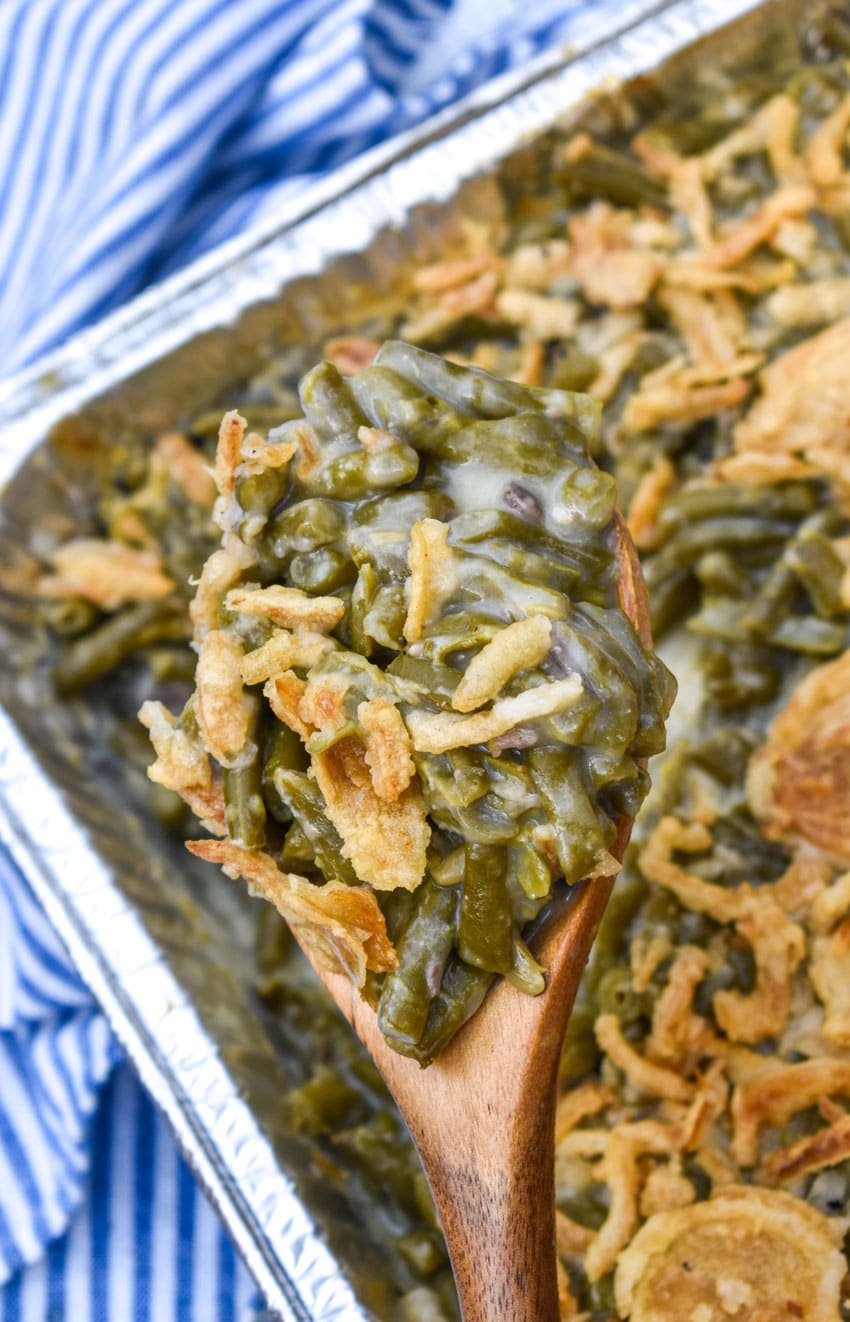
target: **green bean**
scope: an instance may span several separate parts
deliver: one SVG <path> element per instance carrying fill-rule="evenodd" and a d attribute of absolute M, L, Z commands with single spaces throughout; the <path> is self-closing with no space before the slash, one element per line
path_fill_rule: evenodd
<path fill-rule="evenodd" d="M 619 748 L 628 747 L 638 734 L 640 714 L 637 693 L 627 674 L 623 673 L 621 662 L 625 657 L 612 646 L 606 648 L 593 625 L 575 607 L 567 621 L 560 621 L 553 625 L 549 664 L 561 674 L 579 673 L 586 677 L 589 702 L 582 702 L 569 709 L 556 727 L 560 738 L 565 743 L 580 742 L 590 745 L 608 740 L 616 726 Z"/>
<path fill-rule="evenodd" d="M 406 653 L 394 658 L 387 668 L 387 672 L 397 678 L 416 685 L 424 692 L 435 705 L 451 709 L 452 699 L 461 677 L 460 672 L 450 666 L 422 657 L 415 657 Z"/>
<path fill-rule="evenodd" d="M 570 885 L 591 874 L 599 858 L 613 842 L 615 831 L 613 823 L 594 807 L 579 767 L 557 748 L 532 748 L 528 754 L 532 777 L 544 804 L 553 829 L 555 850 L 566 882 Z"/>
<path fill-rule="evenodd" d="M 275 786 L 275 774 L 278 769 L 306 771 L 308 759 L 301 740 L 295 732 L 277 719 L 266 720 L 262 736 L 262 789 L 270 815 L 279 822 L 286 825 L 292 820 L 292 814 L 286 801 L 281 798 Z"/>
<path fill-rule="evenodd" d="M 495 539 L 465 547 L 468 554 L 476 554 L 501 566 L 512 576 L 552 587 L 565 596 L 570 595 L 582 578 L 581 571 L 574 565 L 567 565 L 551 557 L 520 547 L 505 539 Z M 450 533 L 450 544 L 463 547 L 463 543 Z"/>
<path fill-rule="evenodd" d="M 531 839 L 525 831 L 520 827 L 516 841 L 509 846 L 508 854 L 510 875 L 521 888 L 525 895 L 534 900 L 546 899 L 551 889 L 552 879 L 550 869 Z"/>
<path fill-rule="evenodd" d="M 317 864 L 315 852 L 302 827 L 299 822 L 293 821 L 287 832 L 280 858 L 281 866 L 286 870 L 293 870 L 297 872 L 315 870 Z"/>
<path fill-rule="evenodd" d="M 590 603 L 577 603 L 571 615 L 573 628 L 585 627 L 588 639 L 597 638 L 599 647 L 619 668 L 637 695 L 637 731 L 629 747 L 634 756 L 650 756 L 663 750 L 665 746 L 664 718 L 676 695 L 676 684 L 668 669 L 653 655 L 647 656 L 631 622 L 620 611 L 600 608 Z M 564 626 L 559 624 L 558 629 L 563 635 Z"/>
<path fill-rule="evenodd" d="M 228 838 L 248 849 L 261 848 L 265 842 L 266 807 L 263 799 L 262 765 L 258 747 L 255 743 L 249 751 L 250 755 L 244 763 L 234 768 L 222 768 L 222 786 L 225 804 L 225 815 Z"/>
<path fill-rule="evenodd" d="M 360 499 L 384 490 L 402 486 L 414 480 L 418 474 L 419 460 L 417 452 L 407 444 L 400 443 L 381 448 L 367 449 L 361 446 L 356 450 L 346 452 L 317 467 L 301 480 L 301 487 L 313 494 L 340 499 Z"/>
<path fill-rule="evenodd" d="M 775 696 L 781 681 L 781 671 L 770 648 L 756 647 L 737 641 L 723 641 L 706 647 L 701 663 L 707 692 L 714 702 L 723 708 L 749 706 L 769 701 Z"/>
<path fill-rule="evenodd" d="M 289 580 L 292 585 L 314 595 L 329 594 L 334 592 L 340 587 L 354 582 L 357 576 L 357 569 L 348 555 L 333 547 L 324 546 L 308 553 L 299 553 L 293 556 L 288 569 Z"/>
<path fill-rule="evenodd" d="M 358 434 L 359 427 L 367 424 L 367 419 L 356 404 L 349 384 L 331 362 L 323 361 L 304 376 L 299 384 L 299 393 L 305 416 L 322 447 L 342 443 L 349 449 L 360 449 Z"/>
<path fill-rule="evenodd" d="M 365 639 L 371 639 L 380 646 L 395 652 L 402 652 L 404 645 L 403 629 L 407 613 L 407 603 L 405 597 L 403 584 L 385 584 L 377 588 L 363 615 L 362 626 Z"/>
<path fill-rule="evenodd" d="M 797 594 L 797 580 L 784 554 L 772 566 L 754 597 L 740 617 L 741 629 L 766 636 L 781 618 L 784 612 L 790 609 Z M 744 593 L 724 594 L 724 596 L 742 596 Z"/>
<path fill-rule="evenodd" d="M 589 397 L 561 391 L 523 386 L 497 378 L 480 369 L 460 367 L 435 355 L 400 341 L 390 341 L 383 345 L 376 357 L 376 363 L 393 369 L 416 384 L 426 393 L 438 396 L 462 411 L 484 419 L 507 419 L 509 415 L 525 413 L 529 411 L 546 413 L 565 422 L 571 421 L 587 440 L 592 440 L 598 431 L 599 405 Z"/>
<path fill-rule="evenodd" d="M 789 482 L 771 487 L 749 487 L 698 481 L 691 481 L 670 497 L 660 509 L 658 521 L 659 529 L 665 537 L 677 530 L 706 520 L 721 519 L 721 530 L 728 521 L 750 518 L 784 521 L 797 521 L 816 508 L 818 500 L 817 488 L 814 483 Z"/>
<path fill-rule="evenodd" d="M 154 683 L 166 683 L 173 682 L 191 683 L 195 675 L 197 655 L 184 645 L 177 644 L 147 647 L 144 652 Z"/>
<path fill-rule="evenodd" d="M 352 379 L 352 388 L 358 403 L 373 426 L 386 431 L 424 454 L 434 453 L 449 435 L 458 430 L 468 421 L 468 416 L 433 395 L 425 395 L 402 375 L 386 366 L 372 366 Z"/>
<path fill-rule="evenodd" d="M 731 554 L 724 551 L 709 551 L 702 555 L 695 565 L 695 572 L 705 593 L 710 596 L 745 597 L 751 590 L 751 585 L 747 576 Z"/>
<path fill-rule="evenodd" d="M 696 740 L 689 745 L 689 756 L 695 764 L 705 769 L 723 785 L 730 785 L 743 778 L 750 757 L 755 747 L 755 737 L 747 731 L 735 728 L 723 728 Z"/>
<path fill-rule="evenodd" d="M 382 577 L 401 581 L 407 577 L 411 527 L 419 520 L 428 517 L 443 520 L 450 518 L 454 508 L 448 496 L 441 492 L 416 490 L 389 493 L 375 500 L 368 501 L 356 507 L 352 524 L 347 533 L 346 538 L 351 555 L 358 568 L 368 562 Z"/>
<path fill-rule="evenodd" d="M 785 616 L 763 634 L 764 641 L 789 650 L 819 656 L 835 655 L 844 646 L 847 633 L 846 625 L 809 616 Z M 721 601 L 708 602 L 699 613 L 688 621 L 688 628 L 696 633 L 722 639 L 730 643 L 738 642 L 746 632 L 747 607 L 744 603 Z"/>
<path fill-rule="evenodd" d="M 471 556 L 456 596 L 459 606 L 484 611 L 499 618 L 504 622 L 532 613 L 541 614 L 556 619 L 567 613 L 568 603 L 564 594 L 546 584 L 528 581 L 510 572 L 496 559 L 482 553 L 485 548 L 481 548 L 478 554 Z M 442 629 L 446 618 L 428 630 L 430 635 L 433 629 Z"/>
<path fill-rule="evenodd" d="M 416 1049 L 402 1054 L 411 1054 L 423 1067 L 433 1062 L 447 1044 L 480 1006 L 495 975 L 468 965 L 458 958 L 450 957 L 445 969 L 440 990 L 431 1004 L 425 1029 Z"/>
<path fill-rule="evenodd" d="M 459 611 L 440 619 L 438 629 L 433 629 L 423 641 L 421 647 L 422 654 L 427 660 L 442 663 L 455 653 L 475 649 L 479 649 L 491 641 L 499 631 L 500 621 L 483 618 L 470 611 Z"/>
<path fill-rule="evenodd" d="M 584 467 L 577 467 L 568 472 L 558 488 L 556 509 L 558 520 L 570 528 L 571 536 L 582 524 L 601 529 L 609 525 L 613 517 L 617 501 L 617 490 L 615 480 L 611 475 L 596 469 Z"/>
<path fill-rule="evenodd" d="M 792 617 L 784 618 L 771 632 L 767 639 L 776 646 L 783 647 L 791 651 L 818 657 L 832 656 L 842 651 L 847 645 L 848 631 L 846 623 L 840 623 L 824 620 L 814 617 Z"/>
<path fill-rule="evenodd" d="M 397 943 L 398 966 L 384 980 L 378 1004 L 378 1023 L 382 1033 L 404 1055 L 418 1045 L 425 1029 L 431 1000 L 439 991 L 444 969 L 454 942 L 457 901 L 457 892 L 434 884 L 427 878 L 416 891 L 414 913 Z"/>
<path fill-rule="evenodd" d="M 518 990 L 525 994 L 535 996 L 541 994 L 546 988 L 545 971 L 534 958 L 526 945 L 518 935 L 514 932 L 512 946 L 512 965 L 506 976 L 508 981 Z"/>
<path fill-rule="evenodd" d="M 720 549 L 741 553 L 749 553 L 754 563 L 764 563 L 765 558 L 773 559 L 779 546 L 795 533 L 796 525 L 788 520 L 768 519 L 755 516 L 718 515 L 678 527 L 656 558 L 656 562 L 662 558 L 673 567 L 691 567 L 705 552 Z"/>
<path fill-rule="evenodd" d="M 582 154 L 573 159 L 563 155 L 555 178 L 568 187 L 571 197 L 578 199 L 591 198 L 602 198 L 619 207 L 637 208 L 644 205 L 663 207 L 668 204 L 667 189 L 663 183 L 651 175 L 636 161 L 615 150 L 593 142 Z"/>
<path fill-rule="evenodd" d="M 430 809 L 444 804 L 454 808 L 466 808 L 486 792 L 489 784 L 487 773 L 474 753 L 467 749 L 457 749 L 443 754 L 416 754 L 414 758 L 426 802 Z"/>
<path fill-rule="evenodd" d="M 422 1276 L 431 1276 L 446 1260 L 446 1252 L 443 1242 L 432 1230 L 416 1230 L 396 1240 L 396 1247 L 407 1262 Z"/>
<path fill-rule="evenodd" d="M 359 881 L 349 861 L 343 857 L 343 844 L 335 828 L 326 815 L 324 801 L 317 785 L 304 773 L 277 765 L 272 778 L 276 791 L 289 808 L 295 821 L 299 824 L 312 849 L 319 868 L 328 880 L 336 880 L 348 885 L 358 885 Z"/>
<path fill-rule="evenodd" d="M 318 1065 L 312 1078 L 298 1088 L 293 1089 L 287 1094 L 286 1101 L 290 1122 L 295 1133 L 316 1137 L 322 1134 L 330 1134 L 363 1117 L 363 1105 L 359 1093 L 343 1081 L 335 1071 L 324 1065 Z"/>
<path fill-rule="evenodd" d="M 238 521 L 237 528 L 240 539 L 247 544 L 253 543 L 265 529 L 270 513 L 283 497 L 289 486 L 288 466 L 284 465 L 277 468 L 269 468 L 257 473 L 241 477 L 237 480 L 234 494 L 237 505 L 244 511 L 244 517 Z"/>
<path fill-rule="evenodd" d="M 638 1022 L 641 1017 L 651 1013 L 652 999 L 649 994 L 636 992 L 633 986 L 631 969 L 627 964 L 619 963 L 606 968 L 599 980 L 596 992 L 596 999 L 599 1013 L 615 1013 L 624 1029 Z"/>
<path fill-rule="evenodd" d="M 467 843 L 463 885 L 461 893 L 458 928 L 458 953 L 467 963 L 490 972 L 507 974 L 513 966 L 513 946 L 512 915 L 505 877 L 506 857 L 505 850 L 491 844 Z"/>
<path fill-rule="evenodd" d="M 841 585 L 844 574 L 844 565 L 828 539 L 824 535 L 801 533 L 800 537 L 788 547 L 785 558 L 789 568 L 807 591 L 818 616 L 832 617 L 844 613 L 847 609 L 842 599 Z"/>
<path fill-rule="evenodd" d="M 584 353 L 576 347 L 572 347 L 556 358 L 550 371 L 551 386 L 561 390 L 579 392 L 586 391 L 599 374 L 600 364 L 596 358 Z"/>
<path fill-rule="evenodd" d="M 584 543 L 544 527 L 535 526 L 508 510 L 484 510 L 471 511 L 452 520 L 450 541 L 454 545 L 468 547 L 482 543 L 497 547 L 498 552 L 511 543 L 530 548 L 537 553 L 544 554 L 566 570 L 572 570 L 581 578 L 604 579 L 613 566 L 613 555 L 609 547 L 598 544 L 596 540 Z"/>
<path fill-rule="evenodd" d="M 294 553 L 309 553 L 320 547 L 334 543 L 345 533 L 346 521 L 344 508 L 329 499 L 312 497 L 301 500 L 277 513 L 268 523 L 263 537 L 278 558 L 283 559 Z"/>
<path fill-rule="evenodd" d="M 644 575 L 649 593 L 652 636 L 657 640 L 689 611 L 695 598 L 697 585 L 693 574 L 687 568 L 669 570 L 659 562 L 661 558 L 657 557 L 644 564 Z"/>
<path fill-rule="evenodd" d="M 443 857 L 434 859 L 429 864 L 429 872 L 436 884 L 443 886 L 461 886 L 463 879 L 465 860 L 465 850 L 463 846 L 459 846 Z"/>
<path fill-rule="evenodd" d="M 153 601 L 130 606 L 122 609 L 91 631 L 76 638 L 63 653 L 52 672 L 58 692 L 66 695 L 75 692 L 114 669 L 141 649 L 156 643 L 185 639 L 188 635 L 188 624 L 182 612 L 173 602 Z"/>
<path fill-rule="evenodd" d="M 451 473 L 451 465 L 484 462 L 507 473 L 551 477 L 563 471 L 565 460 L 580 461 L 584 451 L 584 440 L 576 427 L 573 440 L 565 435 L 566 422 L 548 417 L 541 413 L 528 412 L 505 418 L 472 421 L 452 435 L 443 438 L 435 452 L 443 462 L 443 472 Z"/>
<path fill-rule="evenodd" d="M 39 604 L 39 615 L 53 632 L 68 638 L 75 637 L 90 631 L 101 617 L 101 613 L 94 604 L 81 597 L 68 597 L 46 598 Z"/>

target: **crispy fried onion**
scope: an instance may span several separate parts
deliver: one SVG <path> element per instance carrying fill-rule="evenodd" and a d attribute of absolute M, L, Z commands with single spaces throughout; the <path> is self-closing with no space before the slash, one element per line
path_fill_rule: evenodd
<path fill-rule="evenodd" d="M 366 736 L 365 761 L 370 771 L 373 789 L 378 797 L 388 803 L 395 802 L 408 787 L 416 774 L 411 752 L 410 738 L 398 708 L 385 697 L 376 697 L 359 704 L 357 711 L 358 721 Z"/>
<path fill-rule="evenodd" d="M 496 310 L 505 320 L 523 328 L 535 340 L 572 337 L 579 319 L 580 307 L 578 300 L 536 293 L 529 290 L 517 289 L 503 289 L 496 297 Z"/>
<path fill-rule="evenodd" d="M 734 444 L 737 452 L 760 451 L 791 453 L 813 458 L 812 452 L 822 449 L 844 452 L 850 451 L 850 410 L 848 406 L 847 363 L 850 352 L 850 318 L 845 318 L 816 335 L 808 338 L 772 361 L 758 376 L 762 394 L 734 429 Z"/>
<path fill-rule="evenodd" d="M 240 467 L 239 477 L 246 473 L 261 473 L 269 469 L 282 467 L 297 453 L 298 445 L 296 441 L 267 440 L 251 432 L 242 442 L 240 452 L 243 463 Z"/>
<path fill-rule="evenodd" d="M 653 1011 L 651 1032 L 646 1043 L 647 1053 L 655 1062 L 676 1068 L 683 1074 L 689 1073 L 713 1036 L 706 1020 L 693 1011 L 693 998 L 696 988 L 706 973 L 709 961 L 706 952 L 692 945 L 685 945 L 678 950 L 669 969 L 666 985 L 656 1000 Z"/>
<path fill-rule="evenodd" d="M 404 717 L 416 752 L 440 753 L 493 740 L 525 722 L 555 714 L 575 705 L 584 690 L 581 677 L 576 674 L 561 680 L 541 684 L 518 695 L 497 700 L 489 710 L 465 715 L 445 712 L 433 713 L 417 710 L 409 711 Z"/>
<path fill-rule="evenodd" d="M 159 554 L 148 550 L 133 549 L 121 542 L 89 538 L 79 538 L 68 542 L 53 552 L 50 557 L 55 573 L 40 576 L 36 589 L 39 595 L 46 597 L 78 597 L 89 601 L 107 611 L 115 610 L 124 604 L 145 602 L 160 599 L 174 590 L 174 583 L 164 572 Z"/>
<path fill-rule="evenodd" d="M 195 596 L 189 608 L 196 642 L 200 642 L 206 631 L 220 627 L 220 604 L 225 594 L 239 579 L 243 572 L 254 563 L 253 553 L 233 534 L 226 534 L 223 547 L 212 553 L 205 563 L 198 581 Z"/>
<path fill-rule="evenodd" d="M 351 375 L 371 365 L 380 346 L 378 341 L 358 336 L 339 336 L 327 340 L 323 347 L 323 356 L 335 365 L 342 375 Z"/>
<path fill-rule="evenodd" d="M 307 683 L 292 671 L 287 671 L 270 679 L 264 686 L 263 693 L 276 717 L 306 741 L 314 731 L 315 727 L 301 715 L 300 705 L 307 688 Z"/>
<path fill-rule="evenodd" d="M 761 1124 L 781 1126 L 787 1123 L 791 1116 L 816 1104 L 824 1097 L 850 1096 L 850 1061 L 831 1057 L 824 1057 L 786 1065 L 771 1065 L 737 1084 L 733 1092 L 731 1107 L 733 1123 L 732 1153 L 741 1167 L 754 1165 L 758 1158 L 758 1137 Z"/>
<path fill-rule="evenodd" d="M 261 683 L 294 667 L 309 667 L 316 663 L 326 652 L 335 646 L 334 640 L 324 634 L 308 629 L 293 630 L 276 630 L 268 640 L 258 648 L 246 654 L 242 659 L 241 672 L 243 681 L 247 686 Z"/>
<path fill-rule="evenodd" d="M 590 1080 L 565 1092 L 559 1099 L 557 1107 L 555 1129 L 555 1140 L 556 1148 L 565 1135 L 573 1130 L 582 1120 L 603 1110 L 616 1100 L 613 1090 L 594 1080 Z"/>
<path fill-rule="evenodd" d="M 247 422 L 235 409 L 224 414 L 219 429 L 214 475 L 216 484 L 220 497 L 225 499 L 231 495 L 235 487 L 237 469 L 242 459 L 241 448 Z"/>
<path fill-rule="evenodd" d="M 751 993 L 746 994 L 733 990 L 719 990 L 714 994 L 712 1005 L 717 1022 L 731 1041 L 755 1042 L 764 1041 L 780 1033 L 786 1024 L 791 1002 L 792 978 L 805 953 L 805 937 L 802 928 L 790 921 L 774 901 L 768 898 L 756 904 L 736 922 L 736 931 L 751 944 L 756 966 L 756 985 Z"/>
<path fill-rule="evenodd" d="M 222 630 L 211 630 L 206 634 L 201 645 L 196 671 L 196 715 L 204 746 L 223 767 L 236 766 L 248 743 L 250 730 L 256 707 L 256 699 L 244 689 L 241 675 L 242 647 L 232 635 Z"/>
<path fill-rule="evenodd" d="M 358 878 L 378 890 L 415 889 L 424 878 L 427 846 L 430 836 L 425 807 L 418 781 L 412 783 L 392 801 L 380 797 L 373 784 L 373 770 L 367 761 L 367 751 L 355 737 L 345 737 L 312 758 L 312 769 L 325 801 L 327 814 L 343 841 L 343 856 L 349 858 Z M 379 767 L 379 782 L 386 788 L 375 754 L 376 745 L 373 737 L 371 744 L 373 759 Z"/>
<path fill-rule="evenodd" d="M 687 1206 L 693 1203 L 697 1197 L 693 1183 L 684 1175 L 680 1156 L 676 1155 L 668 1160 L 655 1164 L 647 1177 L 640 1195 L 639 1208 L 641 1217 L 647 1218 L 659 1212 Z"/>
<path fill-rule="evenodd" d="M 805 327 L 827 324 L 850 316 L 850 277 L 836 277 L 789 285 L 775 290 L 765 301 L 765 308 L 771 317 L 781 325 L 793 327 Z"/>
<path fill-rule="evenodd" d="M 736 930 L 752 947 L 757 972 L 756 985 L 750 994 L 725 989 L 715 992 L 712 1005 L 718 1023 L 731 1040 L 753 1042 L 764 1040 L 783 1030 L 790 1007 L 793 975 L 805 954 L 805 932 L 787 916 L 769 887 L 755 888 L 745 883 L 733 888 L 711 884 L 672 861 L 674 851 L 698 853 L 710 848 L 711 834 L 702 824 L 685 825 L 671 816 L 661 820 L 640 855 L 639 864 L 645 877 L 670 889 L 685 907 L 704 913 L 721 923 L 735 922 Z"/>
<path fill-rule="evenodd" d="M 590 1282 L 598 1280 L 614 1267 L 620 1253 L 634 1232 L 638 1217 L 638 1200 L 641 1182 L 640 1158 L 646 1154 L 669 1155 L 676 1151 L 679 1139 L 676 1128 L 650 1119 L 622 1125 L 612 1131 L 600 1134 L 602 1158 L 594 1171 L 594 1178 L 604 1179 L 611 1193 L 608 1214 L 598 1233 L 586 1251 L 584 1265 Z M 592 1134 L 600 1131 L 583 1131 Z"/>
<path fill-rule="evenodd" d="M 412 526 L 408 562 L 411 573 L 406 583 L 407 611 L 404 627 L 404 636 L 410 644 L 421 640 L 428 625 L 438 617 L 443 607 L 456 589 L 458 580 L 453 554 L 448 544 L 448 525 L 432 518 L 426 518 L 418 521 Z"/>
<path fill-rule="evenodd" d="M 467 713 L 473 711 L 496 698 L 509 680 L 522 670 L 532 669 L 540 664 L 548 653 L 551 642 L 551 620 L 538 615 L 511 623 L 503 629 L 472 658 L 452 697 L 452 705 L 457 712 Z"/>
<path fill-rule="evenodd" d="M 640 549 L 652 549 L 659 540 L 657 520 L 665 498 L 675 488 L 677 481 L 675 467 L 667 456 L 659 455 L 649 470 L 641 477 L 630 503 L 626 521 L 628 529 L 636 546 Z"/>
<path fill-rule="evenodd" d="M 633 212 L 616 209 L 606 202 L 597 200 L 584 212 L 574 214 L 570 221 L 571 250 L 569 256 L 569 268 L 589 302 L 617 309 L 643 306 L 662 271 L 665 260 L 660 253 L 647 248 L 632 246 L 631 226 L 634 219 Z"/>
<path fill-rule="evenodd" d="M 850 649 L 837 659 L 817 667 L 796 687 L 788 703 L 771 724 L 765 744 L 751 757 L 747 779 L 749 803 L 769 839 L 807 841 L 842 863 L 850 860 Z"/>
<path fill-rule="evenodd" d="M 225 806 L 221 786 L 214 778 L 211 761 L 200 740 L 179 726 L 178 719 L 160 701 L 147 700 L 138 711 L 138 720 L 149 732 L 157 759 L 146 769 L 149 779 L 177 793 L 186 803 L 205 829 L 218 836 L 225 834 Z"/>
<path fill-rule="evenodd" d="M 504 277 L 505 287 L 544 291 L 550 290 L 555 281 L 562 279 L 569 269 L 569 243 L 560 239 L 551 239 L 541 243 L 532 243 L 520 245 L 507 257 Z"/>
<path fill-rule="evenodd" d="M 219 863 L 232 879 L 242 875 L 253 893 L 272 903 L 287 922 L 301 945 L 320 968 L 332 973 L 345 973 L 358 987 L 364 984 L 367 970 L 378 972 L 390 971 L 397 966 L 397 956 L 387 935 L 385 921 L 374 895 L 369 890 L 332 881 L 318 887 L 300 876 L 282 872 L 267 853 L 245 849 L 228 841 L 188 841 L 185 847 L 193 854 L 208 861 Z"/>
<path fill-rule="evenodd" d="M 842 1047 L 850 1047 L 850 919 L 845 919 L 830 935 L 816 938 L 813 943 L 809 972 L 809 976 L 816 993 L 827 1010 L 821 1032 L 825 1040 Z"/>
<path fill-rule="evenodd" d="M 672 359 L 662 367 L 644 377 L 638 390 L 630 396 L 623 413 L 623 424 L 627 431 L 641 432 L 664 424 L 687 425 L 736 406 L 742 402 L 751 387 L 745 375 L 755 370 L 762 361 L 761 355 L 744 355 L 734 360 L 709 368 L 687 366 L 682 359 Z"/>
<path fill-rule="evenodd" d="M 804 215 L 815 204 L 816 196 L 813 189 L 804 184 L 782 186 L 772 194 L 750 215 L 731 224 L 718 243 L 701 254 L 701 262 L 710 268 L 723 269 L 737 264 L 759 246 L 770 239 L 786 219 Z"/>
<path fill-rule="evenodd" d="M 639 1095 L 667 1099 L 672 1101 L 689 1102 L 694 1092 L 693 1085 L 675 1071 L 646 1059 L 625 1039 L 617 1016 L 609 1013 L 598 1016 L 595 1022 L 594 1029 L 598 1044 L 614 1065 L 623 1071 L 628 1082 Z"/>
<path fill-rule="evenodd" d="M 795 1317 L 812 1322 L 834 1322 L 838 1315 L 840 1287 L 846 1267 L 840 1248 L 844 1221 L 831 1220 L 797 1198 L 780 1191 L 735 1185 L 720 1188 L 711 1199 L 688 1207 L 659 1212 L 650 1218 L 620 1255 L 615 1274 L 615 1302 L 620 1317 L 640 1322 L 724 1322 L 731 1317 L 756 1322 Z"/>
<path fill-rule="evenodd" d="M 850 1115 L 844 1113 L 826 1127 L 793 1143 L 788 1147 L 772 1152 L 761 1161 L 756 1172 L 760 1182 L 773 1185 L 795 1180 L 805 1174 L 839 1164 L 850 1158 Z"/>
<path fill-rule="evenodd" d="M 151 452 L 150 463 L 152 483 L 162 476 L 173 479 L 193 502 L 205 507 L 212 506 L 215 496 L 216 484 L 203 454 L 182 433 L 170 432 L 159 436 Z"/>
<path fill-rule="evenodd" d="M 228 609 L 244 614 L 268 619 L 278 626 L 289 629 L 309 628 L 326 634 L 337 625 L 345 613 L 345 604 L 340 598 L 328 596 L 312 596 L 296 588 L 274 585 L 264 588 L 238 588 L 228 592 L 226 602 Z"/>
<path fill-rule="evenodd" d="M 809 917 L 809 925 L 815 932 L 824 933 L 830 931 L 835 924 L 850 913 L 850 870 L 835 878 L 831 885 L 821 890 L 812 901 Z"/>

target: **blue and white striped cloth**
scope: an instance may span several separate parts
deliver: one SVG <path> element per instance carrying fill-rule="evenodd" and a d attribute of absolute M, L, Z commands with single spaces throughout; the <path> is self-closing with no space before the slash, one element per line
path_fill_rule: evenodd
<path fill-rule="evenodd" d="M 632 0 L 441 0 L 0 0 L 0 372 L 17 370 L 155 280 L 261 219 L 267 219 L 308 180 L 412 124 L 554 41 L 573 39 L 590 14 L 610 13 L 612 24 L 642 6 Z M 207 1322 L 260 1319 L 264 1312 L 249 1277 L 135 1078 L 22 878 L 0 849 L 0 1322 Z"/>

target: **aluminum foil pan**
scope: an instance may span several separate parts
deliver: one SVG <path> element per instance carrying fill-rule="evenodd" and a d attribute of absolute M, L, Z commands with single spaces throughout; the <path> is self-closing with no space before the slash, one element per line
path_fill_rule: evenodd
<path fill-rule="evenodd" d="M 5 424 L 0 437 L 0 572 L 9 569 L 26 546 L 37 552 L 45 521 L 86 518 L 85 476 L 118 431 L 165 429 L 194 409 L 222 401 L 230 385 L 250 375 L 286 346 L 310 345 L 363 319 L 363 307 L 382 307 L 411 263 L 436 257 L 460 220 L 500 204 L 496 181 L 559 120 L 579 121 L 596 93 L 648 74 L 673 89 L 713 76 L 729 61 L 749 59 L 766 38 L 796 46 L 795 34 L 813 7 L 804 0 L 679 0 L 635 21 L 640 5 L 623 5 L 624 30 L 604 42 L 587 26 L 583 52 L 565 59 L 563 52 L 480 91 L 459 109 L 372 153 L 307 192 L 272 231 L 245 235 L 148 293 L 0 389 Z M 109 755 L 97 713 L 83 701 L 59 705 L 51 695 L 42 637 L 36 637 L 0 580 L 0 836 L 25 873 L 222 1216 L 272 1309 L 284 1319 L 346 1322 L 391 1316 L 391 1304 L 359 1297 L 357 1263 L 380 1267 L 368 1229 L 325 1196 L 310 1141 L 286 1130 L 279 1101 L 293 1082 L 288 1062 L 271 1038 L 254 994 L 254 905 L 235 888 L 213 886 L 163 834 Z"/>

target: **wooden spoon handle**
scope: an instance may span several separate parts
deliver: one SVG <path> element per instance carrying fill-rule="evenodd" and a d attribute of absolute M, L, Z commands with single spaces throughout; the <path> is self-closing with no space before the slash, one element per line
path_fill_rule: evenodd
<path fill-rule="evenodd" d="M 463 1152 L 453 1153 L 450 1170 L 428 1172 L 448 1243 L 465 1322 L 559 1322 L 555 1247 L 554 1193 L 552 1175 L 554 1156 L 552 1107 L 545 1102 L 554 1092 L 548 1080 L 542 1093 L 539 1121 L 528 1136 L 538 1149 L 533 1153 L 514 1153 L 509 1170 L 502 1151 L 502 1167 L 490 1168 L 484 1181 L 480 1165 L 465 1165 Z"/>

